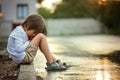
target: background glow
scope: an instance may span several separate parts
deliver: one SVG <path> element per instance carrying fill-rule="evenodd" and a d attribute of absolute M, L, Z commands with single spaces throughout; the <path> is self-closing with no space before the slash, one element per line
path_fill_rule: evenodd
<path fill-rule="evenodd" d="M 50 9 L 54 6 L 54 3 L 60 3 L 62 1 L 60 0 L 44 0 L 41 4 L 42 6 L 47 8 Z"/>

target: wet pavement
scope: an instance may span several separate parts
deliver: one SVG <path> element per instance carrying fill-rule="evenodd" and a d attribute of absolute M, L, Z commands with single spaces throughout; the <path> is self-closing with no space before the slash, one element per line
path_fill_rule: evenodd
<path fill-rule="evenodd" d="M 34 61 L 35 65 L 35 67 L 34 65 L 37 75 L 37 76 L 41 76 L 44 80 L 120 80 L 120 64 L 116 62 L 114 62 L 109 58 L 108 57 L 109 53 L 113 52 L 115 50 L 120 50 L 120 37 L 115 36 L 101 35 L 88 35 L 84 36 L 76 36 L 58 37 L 48 37 L 49 46 L 51 51 L 56 57 L 61 59 L 63 61 L 68 63 L 71 67 L 64 71 L 49 72 L 45 70 L 46 65 L 46 61 L 45 58 L 41 52 L 39 50 Z M 114 58 L 111 59 L 115 59 L 115 56 Z"/>

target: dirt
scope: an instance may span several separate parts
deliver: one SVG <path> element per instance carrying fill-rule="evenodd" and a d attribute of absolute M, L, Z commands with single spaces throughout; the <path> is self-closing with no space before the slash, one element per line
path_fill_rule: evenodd
<path fill-rule="evenodd" d="M 0 80 L 17 80 L 18 75 L 19 73 L 20 67 L 11 60 L 11 58 L 5 56 L 1 56 L 0 54 Z"/>

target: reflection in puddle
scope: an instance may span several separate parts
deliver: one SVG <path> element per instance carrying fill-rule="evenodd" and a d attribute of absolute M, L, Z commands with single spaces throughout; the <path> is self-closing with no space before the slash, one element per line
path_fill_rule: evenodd
<path fill-rule="evenodd" d="M 66 71 L 60 72 L 48 72 L 44 69 L 38 69 L 37 72 L 38 70 L 38 75 L 42 77 L 43 78 L 45 79 L 43 80 L 118 80 L 120 79 L 119 74 L 120 74 L 119 65 L 110 61 L 110 60 L 105 57 L 100 58 L 98 57 L 69 57 L 71 56 L 64 58 L 66 56 L 60 56 L 64 59 L 62 60 L 68 61 L 66 62 L 71 64 L 69 65 L 73 65 Z"/>
<path fill-rule="evenodd" d="M 102 71 L 97 71 L 96 78 L 96 80 L 110 80 L 110 76 L 109 72 L 102 70 L 104 71 L 100 70 Z"/>
<path fill-rule="evenodd" d="M 90 40 L 92 39 L 82 40 L 78 39 L 74 38 L 75 39 L 77 40 L 68 39 L 67 40 L 66 38 L 67 42 L 62 41 L 64 40 L 63 38 L 59 38 L 62 40 L 57 42 L 55 42 L 57 41 L 53 39 L 53 40 L 51 39 L 49 46 L 52 53 L 55 53 L 55 56 L 59 57 L 61 60 L 66 62 L 71 65 L 72 65 L 69 69 L 63 72 L 47 72 L 44 68 L 46 65 L 46 60 L 43 61 L 43 56 L 39 55 L 36 58 L 37 61 L 35 61 L 39 63 L 36 64 L 36 68 L 35 68 L 38 73 L 37 74 L 42 77 L 45 79 L 43 80 L 120 80 L 120 65 L 119 67 L 120 59 L 120 55 L 114 55 L 114 58 L 112 54 L 110 57 L 110 58 L 104 56 L 104 57 L 98 54 L 90 54 L 80 51 L 83 49 L 87 49 L 84 51 L 89 51 L 97 53 L 97 52 L 101 54 L 103 53 L 103 51 L 106 53 L 114 48 L 117 49 L 116 47 L 117 47 L 116 44 L 119 45 L 120 43 L 117 44 L 117 43 L 115 44 L 111 44 L 114 42 L 104 43 L 109 41 L 108 40 L 101 44 L 104 41 L 97 41 L 101 39 L 97 39 L 96 44 L 94 40 L 95 39 Z M 88 42 L 86 41 L 90 41 L 91 40 L 92 42 Z M 69 42 L 70 40 L 72 41 L 70 42 Z M 43 70 L 40 69 L 43 68 Z M 111 40 L 110 38 L 109 40 Z M 89 45 L 87 44 L 89 43 Z M 118 54 L 120 54 L 119 52 Z M 38 62 L 39 60 L 40 62 Z M 116 58 L 118 59 L 115 59 Z M 119 62 L 116 62 L 117 61 Z"/>
<path fill-rule="evenodd" d="M 101 69 L 97 71 L 96 76 L 96 80 L 112 80 L 112 77 L 115 77 L 115 75 L 118 75 L 115 79 L 116 80 L 120 79 L 119 78 L 118 76 L 119 76 L 119 70 L 117 70 L 117 67 L 119 67 L 117 64 L 113 63 L 109 60 L 106 58 L 102 58 L 104 59 L 100 59 L 101 67 Z M 117 77 L 118 77 L 118 78 L 117 79 Z"/>
<path fill-rule="evenodd" d="M 72 65 L 67 71 L 59 72 L 48 72 L 43 69 L 44 70 L 40 69 L 38 71 L 38 75 L 42 76 L 45 80 L 118 80 L 120 79 L 119 75 L 120 73 L 118 64 L 112 62 L 108 59 L 105 57 L 101 58 L 97 57 L 77 57 L 79 58 L 75 57 L 77 58 L 73 57 L 75 58 L 71 57 L 65 58 L 66 60 L 66 61 L 70 62 L 71 66 Z M 63 57 L 65 56 L 60 56 Z"/>

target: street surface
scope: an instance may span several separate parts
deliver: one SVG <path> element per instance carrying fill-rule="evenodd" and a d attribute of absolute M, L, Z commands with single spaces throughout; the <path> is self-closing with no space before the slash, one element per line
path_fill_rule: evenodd
<path fill-rule="evenodd" d="M 100 35 L 84 35 L 80 36 L 76 36 L 58 37 L 47 37 L 48 41 L 51 52 L 53 54 L 58 58 L 62 60 L 63 62 L 67 62 L 71 67 L 66 70 L 67 71 L 55 72 L 47 72 L 45 69 L 46 65 L 46 61 L 45 58 L 42 53 L 38 50 L 38 52 L 34 61 L 35 67 L 34 65 L 36 72 L 37 76 L 41 76 L 44 80 L 120 80 L 120 64 L 113 62 L 105 56 L 103 55 L 107 55 L 112 52 L 116 50 L 120 50 L 120 37 L 116 36 Z"/>

